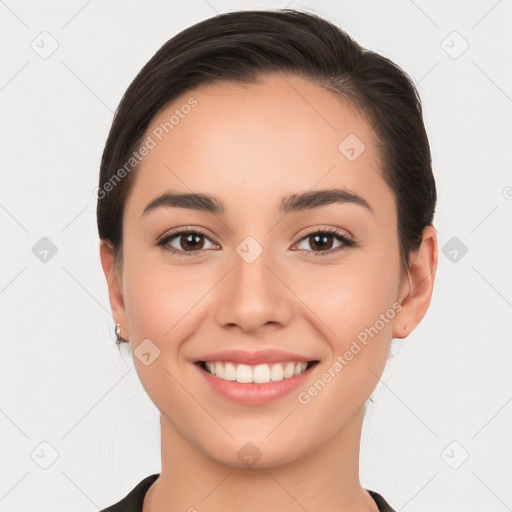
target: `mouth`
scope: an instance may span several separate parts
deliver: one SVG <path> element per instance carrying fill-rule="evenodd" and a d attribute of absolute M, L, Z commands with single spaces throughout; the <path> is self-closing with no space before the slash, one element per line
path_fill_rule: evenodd
<path fill-rule="evenodd" d="M 263 384 L 271 382 L 277 382 L 292 378 L 305 373 L 318 364 L 318 360 L 310 361 L 287 361 L 264 364 L 250 365 L 237 363 L 230 361 L 197 361 L 196 364 L 205 372 L 221 380 L 241 383 L 246 384 Z"/>

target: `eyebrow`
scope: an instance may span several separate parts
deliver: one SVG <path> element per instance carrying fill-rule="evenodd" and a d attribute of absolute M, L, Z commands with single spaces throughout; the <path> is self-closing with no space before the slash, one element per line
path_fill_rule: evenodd
<path fill-rule="evenodd" d="M 333 204 L 343 204 L 350 203 L 359 205 L 374 213 L 372 208 L 366 200 L 360 196 L 346 189 L 326 189 L 291 195 L 282 199 L 279 212 L 283 214 L 314 209 Z M 222 201 L 210 195 L 201 193 L 182 193 L 170 191 L 159 196 L 147 204 L 142 214 L 144 216 L 157 209 L 165 207 L 170 208 L 180 208 L 215 214 L 222 216 L 225 212 L 225 206 Z"/>

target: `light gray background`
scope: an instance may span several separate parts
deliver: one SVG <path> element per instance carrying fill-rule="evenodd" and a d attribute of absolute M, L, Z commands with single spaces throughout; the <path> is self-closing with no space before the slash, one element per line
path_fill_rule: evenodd
<path fill-rule="evenodd" d="M 47 2 L 0 0 L 1 75 L 0 298 L 1 338 L 0 365 L 0 511 L 91 511 L 119 500 L 144 477 L 161 470 L 158 412 L 140 385 L 128 350 L 120 354 L 115 346 L 106 285 L 99 261 L 93 190 L 97 185 L 99 161 L 115 108 L 135 74 L 160 46 L 179 31 L 214 14 L 242 8 L 299 8 L 320 14 L 346 29 L 358 42 L 391 58 L 412 75 L 422 96 L 439 195 L 436 223 L 441 250 L 433 302 L 425 320 L 407 339 L 394 341 L 391 358 L 366 416 L 361 447 L 361 484 L 380 493 L 399 511 L 503 511 L 512 509 L 512 449 L 511 322 L 512 145 L 511 0 L 460 2 L 414 0 L 316 2 L 192 0 L 188 2 L 75 0 Z M 43 262 L 32 251 L 43 236 L 56 245 L 57 253 Z M 53 38 L 59 46 L 51 56 L 40 54 L 51 49 Z"/>

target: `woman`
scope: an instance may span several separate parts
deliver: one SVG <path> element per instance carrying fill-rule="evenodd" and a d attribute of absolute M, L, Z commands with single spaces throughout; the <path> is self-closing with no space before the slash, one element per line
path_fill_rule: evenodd
<path fill-rule="evenodd" d="M 430 303 L 437 263 L 437 237 L 432 223 L 437 196 L 418 92 L 405 73 L 386 58 L 362 48 L 339 28 L 319 17 L 297 10 L 231 12 L 200 22 L 169 40 L 147 63 L 128 88 L 118 108 L 102 157 L 97 209 L 101 261 L 108 285 L 118 343 L 129 342 L 139 380 L 161 413 L 162 472 L 145 478 L 121 501 L 104 510 L 159 512 L 174 510 L 242 511 L 307 510 L 393 511 L 389 503 L 376 491 L 364 489 L 359 482 L 359 447 L 365 406 L 385 367 L 392 338 L 405 338 L 423 318 Z"/>

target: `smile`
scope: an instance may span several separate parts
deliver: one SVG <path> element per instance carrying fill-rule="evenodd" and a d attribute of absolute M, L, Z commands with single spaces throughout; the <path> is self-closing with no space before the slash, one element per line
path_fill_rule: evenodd
<path fill-rule="evenodd" d="M 248 384 L 253 383 L 262 384 L 270 382 L 275 382 L 294 377 L 303 373 L 318 361 L 302 362 L 298 362 L 290 361 L 277 363 L 252 365 L 240 364 L 228 361 L 200 361 L 198 363 L 204 371 L 223 380 L 232 381 Z"/>

